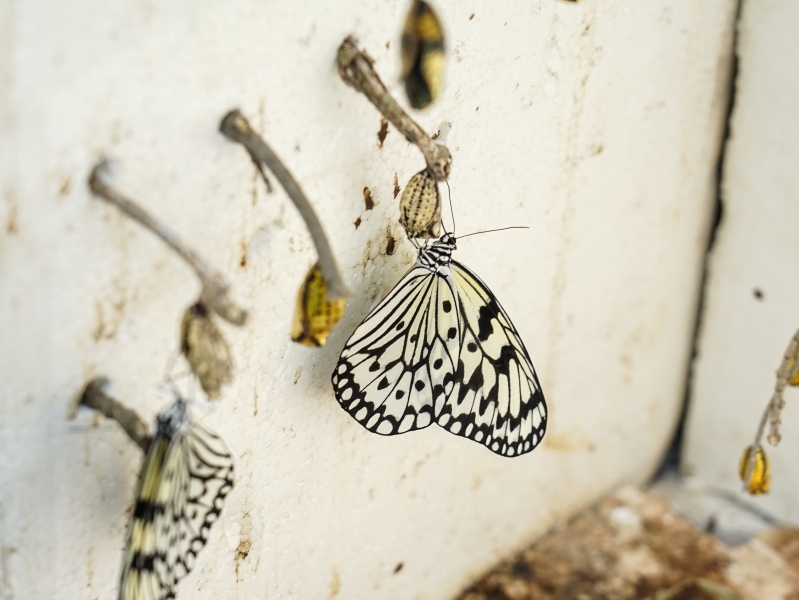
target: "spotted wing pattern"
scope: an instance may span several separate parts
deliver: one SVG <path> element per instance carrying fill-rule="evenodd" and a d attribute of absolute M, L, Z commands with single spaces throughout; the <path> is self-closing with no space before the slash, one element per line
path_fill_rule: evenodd
<path fill-rule="evenodd" d="M 495 453 L 506 456 L 516 456 L 529 452 L 539 444 L 546 430 L 547 412 L 543 395 L 527 350 L 505 311 L 485 284 L 471 270 L 453 260 L 451 266 L 457 290 L 462 336 L 454 388 L 436 419 L 437 423 L 452 433 L 472 439 L 484 445 Z"/>
<path fill-rule="evenodd" d="M 140 481 L 135 508 L 132 516 L 118 600 L 161 600 L 175 597 L 175 586 L 194 566 L 196 556 L 206 543 L 210 528 L 219 516 L 226 496 L 233 487 L 233 467 L 232 458 L 222 439 L 197 423 L 187 422 L 185 427 L 170 431 L 159 431 L 151 445 Z"/>
<path fill-rule="evenodd" d="M 368 430 L 383 435 L 393 435 L 429 426 L 443 407 L 445 399 L 453 387 L 461 335 L 453 282 L 452 278 L 416 265 L 405 275 L 386 298 L 372 311 L 355 331 L 344 348 L 332 377 L 334 392 L 342 407 Z"/>

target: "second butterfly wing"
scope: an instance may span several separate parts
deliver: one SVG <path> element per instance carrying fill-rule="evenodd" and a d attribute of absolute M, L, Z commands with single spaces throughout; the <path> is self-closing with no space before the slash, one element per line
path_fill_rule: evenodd
<path fill-rule="evenodd" d="M 463 334 L 455 380 L 455 388 L 449 396 L 443 410 L 437 414 L 437 423 L 449 431 L 481 443 L 494 452 L 506 456 L 517 456 L 533 450 L 542 439 L 546 428 L 547 411 L 542 391 L 526 348 L 507 314 L 491 291 L 470 269 L 453 260 L 451 266 L 456 283 Z"/>

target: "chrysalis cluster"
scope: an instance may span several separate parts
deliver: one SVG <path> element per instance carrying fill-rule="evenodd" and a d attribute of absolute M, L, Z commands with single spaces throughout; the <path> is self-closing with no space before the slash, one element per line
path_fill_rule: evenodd
<path fill-rule="evenodd" d="M 799 329 L 792 337 L 785 351 L 781 362 L 776 372 L 776 380 L 773 393 L 766 406 L 758 427 L 753 444 L 746 448 L 739 464 L 739 474 L 744 483 L 744 489 L 751 494 L 763 494 L 768 492 L 770 487 L 770 464 L 761 444 L 762 436 L 767 431 L 766 439 L 773 446 L 778 446 L 781 440 L 780 428 L 782 421 L 782 411 L 786 404 L 784 393 L 787 386 L 799 386 Z M 752 448 L 757 447 L 757 452 L 752 456 Z"/>
<path fill-rule="evenodd" d="M 307 346 L 323 346 L 326 342 L 329 333 L 342 316 L 346 305 L 346 299 L 340 298 L 332 301 L 328 299 L 327 289 L 322 272 L 317 263 L 310 268 L 298 293 L 292 330 L 292 340 Z"/>
<path fill-rule="evenodd" d="M 443 32 L 439 19 L 428 3 L 423 0 L 414 0 L 406 19 L 401 40 L 402 70 L 401 77 L 405 84 L 406 93 L 411 106 L 418 109 L 424 108 L 437 98 L 443 86 L 443 74 L 445 62 L 445 50 Z"/>
<path fill-rule="evenodd" d="M 437 181 L 428 170 L 424 169 L 412 177 L 404 189 L 400 201 L 400 222 L 404 228 L 409 238 L 436 238 L 440 236 L 441 213 L 442 203 Z"/>
<path fill-rule="evenodd" d="M 185 311 L 182 319 L 180 336 L 181 350 L 188 362 L 192 371 L 197 377 L 201 386 L 210 399 L 219 398 L 222 385 L 232 382 L 232 372 L 233 368 L 231 356 L 227 343 L 204 305 L 199 302 L 190 307 Z"/>

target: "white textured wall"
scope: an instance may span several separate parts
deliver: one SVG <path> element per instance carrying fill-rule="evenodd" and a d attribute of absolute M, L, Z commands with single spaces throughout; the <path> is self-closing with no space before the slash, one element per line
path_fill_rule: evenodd
<path fill-rule="evenodd" d="M 796 113 L 799 102 L 799 4 L 791 0 L 744 0 L 738 48 L 740 60 L 730 138 L 725 154 L 723 186 L 723 217 L 710 261 L 706 302 L 686 438 L 684 468 L 707 483 L 732 491 L 741 490 L 736 464 L 744 447 L 751 443 L 763 411 L 774 389 L 775 372 L 791 337 L 799 326 L 799 120 Z M 772 463 L 772 493 L 753 502 L 780 517 L 799 522 L 799 462 L 799 391 L 789 387 L 785 394 L 787 405 L 783 413 L 782 442 L 777 449 L 764 445 Z"/>
<path fill-rule="evenodd" d="M 338 407 L 328 380 L 340 348 L 376 295 L 384 294 L 414 260 L 407 242 L 386 257 L 387 235 L 399 236 L 393 177 L 404 182 L 423 166 L 419 153 L 391 129 L 382 150 L 377 147 L 378 113 L 339 79 L 334 66 L 335 49 L 348 33 L 358 36 L 397 93 L 399 33 L 406 1 L 251 0 L 154 2 L 7 0 L 0 8 L 0 587 L 2 599 L 111 598 L 116 592 L 124 533 L 141 456 L 115 425 L 86 411 L 74 423 L 64 420 L 70 398 L 88 378 L 104 373 L 114 381 L 114 394 L 150 420 L 169 400 L 156 392 L 163 368 L 175 346 L 180 312 L 198 293 L 193 274 L 156 239 L 86 192 L 85 177 L 101 152 L 117 160 L 112 182 L 194 241 L 234 281 L 234 296 L 253 311 L 247 329 L 225 328 L 237 361 L 236 378 L 206 422 L 226 439 L 236 458 L 238 482 L 195 570 L 179 587 L 179 598 L 326 598 L 429 599 L 450 597 L 497 559 L 522 546 L 622 481 L 641 481 L 651 473 L 669 439 L 682 397 L 722 119 L 734 0 L 691 2 L 611 0 L 494 2 L 439 0 L 436 4 L 446 25 L 450 58 L 444 97 L 418 119 L 430 132 L 451 123 L 446 141 L 453 154 L 452 194 L 459 233 L 523 223 L 531 229 L 468 238 L 456 256 L 484 277 L 513 317 L 533 357 L 551 412 L 544 446 L 520 459 L 504 459 L 436 427 L 391 439 L 369 434 Z M 288 336 L 297 285 L 315 257 L 307 235 L 282 192 L 266 196 L 244 151 L 216 133 L 221 115 L 238 105 L 280 153 L 316 204 L 356 299 L 324 350 L 292 345 Z M 363 186 L 370 187 L 377 206 L 364 211 Z"/>

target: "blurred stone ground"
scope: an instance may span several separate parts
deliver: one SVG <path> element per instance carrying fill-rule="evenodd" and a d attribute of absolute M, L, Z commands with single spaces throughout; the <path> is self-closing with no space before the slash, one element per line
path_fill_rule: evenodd
<path fill-rule="evenodd" d="M 606 498 L 510 560 L 501 564 L 463 593 L 458 600 L 783 600 L 799 600 L 799 529 L 780 524 L 749 502 L 736 497 L 720 495 L 676 476 L 665 476 L 648 490 L 626 487 Z"/>

